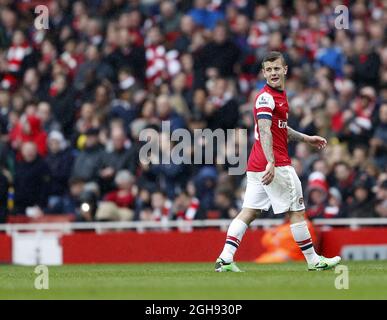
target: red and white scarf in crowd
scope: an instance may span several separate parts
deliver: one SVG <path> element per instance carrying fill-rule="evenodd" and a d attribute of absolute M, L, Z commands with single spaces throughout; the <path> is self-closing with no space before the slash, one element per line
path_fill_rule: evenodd
<path fill-rule="evenodd" d="M 9 89 L 7 88 L 14 87 L 17 83 L 17 79 L 15 74 L 20 71 L 24 58 L 32 52 L 31 46 L 26 41 L 19 45 L 11 45 L 7 53 L 7 63 L 8 71 L 5 75 L 1 83 L 2 88 Z"/>
<path fill-rule="evenodd" d="M 173 50 L 167 51 L 163 45 L 151 45 L 146 48 L 146 61 L 147 59 L 146 76 L 147 82 L 150 84 L 160 85 L 164 79 L 166 80 L 175 75 L 181 70 L 181 66 L 178 57 L 178 50 Z"/>
<path fill-rule="evenodd" d="M 199 201 L 196 197 L 192 198 L 189 206 L 187 210 L 185 211 L 178 211 L 176 214 L 177 218 L 180 219 L 187 220 L 189 221 L 194 220 L 195 217 L 199 207 Z"/>

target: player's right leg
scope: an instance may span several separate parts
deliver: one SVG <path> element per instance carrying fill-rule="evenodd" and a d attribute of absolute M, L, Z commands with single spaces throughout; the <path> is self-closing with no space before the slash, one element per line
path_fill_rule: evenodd
<path fill-rule="evenodd" d="M 244 197 L 243 208 L 237 217 L 232 222 L 229 227 L 225 243 L 223 250 L 215 264 L 215 271 L 220 272 L 226 271 L 239 272 L 241 270 L 234 264 L 234 256 L 241 242 L 243 236 L 247 229 L 249 224 L 253 221 L 262 210 L 268 210 L 270 207 L 270 202 L 267 194 L 263 187 L 259 173 L 255 172 L 247 172 L 247 183 Z"/>
<path fill-rule="evenodd" d="M 220 255 L 215 264 L 215 271 L 220 272 L 225 272 L 229 271 L 234 272 L 241 272 L 234 262 L 234 256 L 247 229 L 250 223 L 255 220 L 260 210 L 255 209 L 243 208 L 242 210 L 229 226 L 225 243 L 223 250 Z"/>

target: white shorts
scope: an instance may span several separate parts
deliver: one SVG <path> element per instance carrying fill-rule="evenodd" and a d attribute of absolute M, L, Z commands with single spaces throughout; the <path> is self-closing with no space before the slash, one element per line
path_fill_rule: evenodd
<path fill-rule="evenodd" d="M 272 206 L 275 214 L 285 213 L 291 211 L 300 211 L 305 209 L 301 183 L 293 167 L 291 166 L 275 167 L 275 175 L 273 181 L 268 185 L 263 185 L 261 181 L 263 176 L 264 172 L 253 172 L 249 171 L 246 173 L 247 177 L 247 183 L 244 197 L 243 208 L 259 209 L 267 211 Z"/>

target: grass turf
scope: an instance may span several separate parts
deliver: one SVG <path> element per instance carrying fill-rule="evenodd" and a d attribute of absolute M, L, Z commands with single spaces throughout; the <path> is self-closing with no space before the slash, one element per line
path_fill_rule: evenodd
<path fill-rule="evenodd" d="M 241 273 L 214 273 L 212 263 L 134 264 L 99 265 L 72 265 L 49 267 L 49 290 L 38 290 L 34 288 L 35 275 L 33 267 L 25 267 L 4 265 L 0 266 L 0 299 L 160 299 L 387 299 L 387 261 L 375 261 L 373 262 L 342 262 L 349 268 L 349 290 L 336 290 L 335 285 L 335 280 L 338 275 L 332 270 L 320 272 L 307 272 L 305 263 L 290 263 L 277 265 L 259 265 L 251 263 L 240 263 L 239 266 L 247 272 Z"/>

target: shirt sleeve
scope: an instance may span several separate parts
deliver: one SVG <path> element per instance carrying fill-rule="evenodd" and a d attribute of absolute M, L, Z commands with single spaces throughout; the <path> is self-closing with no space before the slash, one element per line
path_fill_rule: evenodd
<path fill-rule="evenodd" d="M 267 119 L 271 120 L 272 119 L 272 115 L 275 105 L 273 97 L 269 94 L 265 92 L 258 96 L 255 106 L 257 119 Z"/>

